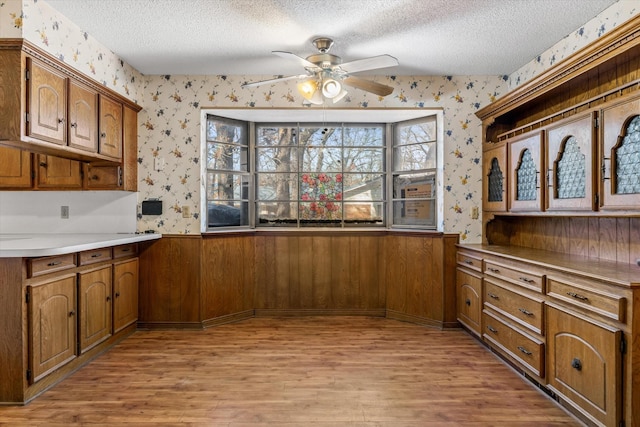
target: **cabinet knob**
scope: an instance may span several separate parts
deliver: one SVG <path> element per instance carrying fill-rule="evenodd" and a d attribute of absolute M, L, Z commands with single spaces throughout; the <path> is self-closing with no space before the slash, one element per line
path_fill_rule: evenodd
<path fill-rule="evenodd" d="M 581 371 L 582 367 L 582 363 L 579 358 L 574 358 L 571 363 L 572 368 L 577 369 L 575 370 Z"/>
<path fill-rule="evenodd" d="M 108 297 L 107 295 L 106 300 L 108 303 L 111 299 L 111 297 L 109 296 Z"/>
<path fill-rule="evenodd" d="M 63 118 L 59 118 L 58 121 L 60 123 L 64 123 L 65 121 L 65 119 Z"/>
<path fill-rule="evenodd" d="M 69 317 L 71 317 L 75 315 L 75 311 L 73 310 L 72 309 L 69 313 Z"/>
<path fill-rule="evenodd" d="M 465 301 L 465 303 L 468 307 L 469 306 L 471 305 L 471 301 L 468 297 Z"/>
<path fill-rule="evenodd" d="M 115 297 L 119 297 L 120 295 L 119 291 L 118 293 L 117 291 L 115 294 Z"/>
<path fill-rule="evenodd" d="M 77 127 L 77 123 L 73 122 L 71 124 L 70 122 L 70 126 L 71 128 L 75 128 Z"/>
<path fill-rule="evenodd" d="M 106 133 L 104 132 L 103 131 L 100 135 L 101 138 L 106 138 Z"/>
<path fill-rule="evenodd" d="M 47 163 L 43 162 L 40 162 L 39 165 L 41 167 L 46 167 L 48 166 Z"/>

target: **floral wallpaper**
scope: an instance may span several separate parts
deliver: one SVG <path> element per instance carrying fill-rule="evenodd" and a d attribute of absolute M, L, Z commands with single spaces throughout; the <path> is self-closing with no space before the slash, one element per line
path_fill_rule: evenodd
<path fill-rule="evenodd" d="M 200 155 L 201 123 L 201 108 L 304 108 L 295 88 L 295 82 L 286 82 L 255 88 L 241 89 L 242 82 L 265 79 L 273 76 L 239 76 L 227 75 L 187 76 L 181 75 L 143 76 L 87 33 L 53 9 L 43 0 L 0 0 L 0 37 L 23 37 L 44 49 L 78 70 L 141 105 L 144 109 L 139 113 L 138 201 L 156 197 L 163 200 L 164 210 L 160 217 L 138 216 L 138 231 L 152 229 L 165 234 L 196 234 L 200 233 L 201 163 Z M 377 76 L 376 80 L 394 87 L 394 93 L 382 99 L 356 89 L 332 108 L 413 108 L 420 109 L 441 108 L 444 113 L 444 215 L 439 225 L 447 232 L 460 233 L 462 241 L 470 243 L 481 241 L 481 219 L 471 220 L 472 207 L 481 206 L 481 124 L 475 115 L 476 111 L 536 75 L 639 12 L 637 0 L 620 0 L 591 21 L 509 76 Z M 165 159 L 165 165 L 159 172 L 153 168 L 155 158 Z"/>

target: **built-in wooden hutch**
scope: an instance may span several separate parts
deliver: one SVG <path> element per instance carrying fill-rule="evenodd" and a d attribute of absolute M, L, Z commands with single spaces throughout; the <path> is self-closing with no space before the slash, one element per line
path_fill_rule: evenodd
<path fill-rule="evenodd" d="M 640 16 L 637 16 L 476 113 L 483 123 L 483 244 L 458 245 L 457 276 L 458 319 L 465 328 L 591 426 L 640 426 Z"/>

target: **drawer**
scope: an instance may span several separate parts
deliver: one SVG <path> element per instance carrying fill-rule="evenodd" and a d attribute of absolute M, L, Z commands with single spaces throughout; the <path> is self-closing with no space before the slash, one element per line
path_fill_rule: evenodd
<path fill-rule="evenodd" d="M 538 334 L 543 335 L 543 316 L 544 304 L 542 299 L 535 299 L 518 292 L 515 289 L 511 290 L 485 279 L 485 289 L 484 294 L 485 298 L 484 302 L 485 306 L 490 308 L 522 326 Z"/>
<path fill-rule="evenodd" d="M 47 274 L 74 268 L 76 267 L 76 253 L 61 255 L 29 259 L 28 264 L 28 277 L 35 277 Z"/>
<path fill-rule="evenodd" d="M 480 275 L 472 274 L 458 268 L 456 273 L 457 293 L 457 319 L 472 332 L 478 336 L 482 333 L 480 324 L 481 320 L 482 302 L 482 279 Z"/>
<path fill-rule="evenodd" d="M 121 245 L 113 247 L 113 258 L 115 259 L 120 258 L 137 255 L 138 251 L 138 247 L 136 243 Z"/>
<path fill-rule="evenodd" d="M 485 274 L 498 278 L 541 293 L 544 291 L 544 275 L 527 268 L 526 266 L 520 267 L 503 264 L 492 260 L 485 260 Z"/>
<path fill-rule="evenodd" d="M 626 298 L 622 296 L 611 294 L 593 289 L 587 289 L 583 287 L 578 287 L 568 282 L 550 276 L 547 280 L 547 294 L 552 297 L 578 307 L 621 322 L 625 322 L 626 302 Z"/>
<path fill-rule="evenodd" d="M 79 265 L 87 265 L 104 261 L 112 259 L 112 255 L 111 248 L 102 248 L 98 249 L 80 252 L 79 257 Z"/>
<path fill-rule="evenodd" d="M 457 251 L 457 264 L 482 273 L 482 258 L 474 254 L 469 253 L 464 251 Z"/>
<path fill-rule="evenodd" d="M 483 310 L 483 316 L 484 332 L 483 337 L 487 342 L 507 355 L 540 378 L 544 378 L 544 342 L 520 332 L 499 318 L 488 310 Z"/>

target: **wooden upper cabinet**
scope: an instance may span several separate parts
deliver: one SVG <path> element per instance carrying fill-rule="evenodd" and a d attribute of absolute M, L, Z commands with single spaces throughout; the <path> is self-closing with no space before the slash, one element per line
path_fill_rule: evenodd
<path fill-rule="evenodd" d="M 544 169 L 543 156 L 543 133 L 540 131 L 517 136 L 508 140 L 509 176 L 509 209 L 512 211 L 542 211 L 544 206 L 543 203 L 543 186 L 541 180 L 541 173 Z"/>
<path fill-rule="evenodd" d="M 35 169 L 37 169 L 35 187 L 39 189 L 82 189 L 82 164 L 78 161 L 39 154 L 35 156 Z"/>
<path fill-rule="evenodd" d="M 601 188 L 600 197 L 600 205 L 602 210 L 616 209 L 629 210 L 637 210 L 640 206 L 640 97 L 636 95 L 601 110 L 602 134 L 600 160 L 602 164 L 599 175 Z"/>
<path fill-rule="evenodd" d="M 119 160 L 122 156 L 123 126 L 123 109 L 122 104 L 102 95 L 100 97 L 100 119 L 99 124 L 100 132 L 99 153 Z"/>
<path fill-rule="evenodd" d="M 546 194 L 546 209 L 550 211 L 559 210 L 585 210 L 590 211 L 595 209 L 595 192 L 594 182 L 596 178 L 594 161 L 595 139 L 595 113 L 589 113 L 563 121 L 547 130 L 547 138 L 546 163 L 547 167 L 546 180 L 547 189 Z"/>
<path fill-rule="evenodd" d="M 6 147 L 0 146 L 0 189 L 19 189 L 30 188 L 32 184 L 31 173 L 31 156 L 29 152 L 11 147 Z"/>
<path fill-rule="evenodd" d="M 483 193 L 482 198 L 484 211 L 503 212 L 507 211 L 508 182 L 507 177 L 508 172 L 507 155 L 507 144 L 501 143 L 484 150 L 483 155 L 483 175 L 482 179 L 483 189 Z"/>
<path fill-rule="evenodd" d="M 71 80 L 69 83 L 69 108 L 68 133 L 69 131 L 68 145 L 72 147 L 95 153 L 98 149 L 98 96 L 96 92 L 77 82 Z"/>
<path fill-rule="evenodd" d="M 35 59 L 27 57 L 27 97 L 28 101 L 27 108 L 27 119 L 26 132 L 28 136 L 41 140 L 61 145 L 66 145 L 67 113 L 67 101 L 66 92 L 67 78 L 61 73 Z"/>

